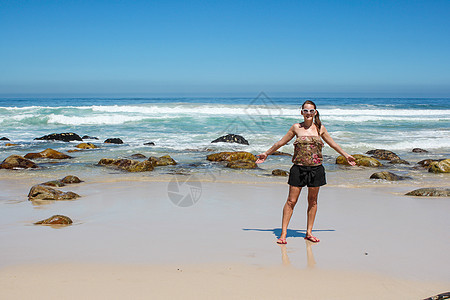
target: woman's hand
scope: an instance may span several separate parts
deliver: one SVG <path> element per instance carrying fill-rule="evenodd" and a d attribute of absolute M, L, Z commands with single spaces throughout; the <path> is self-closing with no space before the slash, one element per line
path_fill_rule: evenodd
<path fill-rule="evenodd" d="M 257 164 L 262 163 L 265 161 L 268 156 L 266 153 L 261 153 L 263 154 L 260 154 L 256 156 L 258 159 L 256 161 Z"/>
<path fill-rule="evenodd" d="M 345 157 L 347 161 L 351 166 L 355 166 L 356 164 L 355 158 L 352 156 L 347 154 Z"/>

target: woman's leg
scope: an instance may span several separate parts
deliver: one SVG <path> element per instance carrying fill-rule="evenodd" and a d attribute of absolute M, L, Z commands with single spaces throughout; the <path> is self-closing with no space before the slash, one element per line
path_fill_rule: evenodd
<path fill-rule="evenodd" d="M 312 234 L 312 230 L 314 223 L 317 210 L 317 200 L 320 187 L 309 187 L 308 190 L 308 196 L 307 221 L 307 225 L 306 238 L 314 242 L 316 242 L 320 241 L 319 239 L 315 238 Z"/>
<path fill-rule="evenodd" d="M 290 220 L 293 213 L 293 210 L 297 202 L 302 188 L 300 187 L 293 186 L 289 185 L 289 194 L 286 202 L 283 209 L 282 224 L 282 231 L 280 237 L 282 240 L 286 239 L 287 232 L 287 228 Z"/>

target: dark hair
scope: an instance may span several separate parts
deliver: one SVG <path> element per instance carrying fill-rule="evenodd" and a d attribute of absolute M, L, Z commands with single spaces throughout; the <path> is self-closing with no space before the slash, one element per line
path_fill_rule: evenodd
<path fill-rule="evenodd" d="M 314 109 L 316 109 L 316 114 L 314 118 L 314 124 L 315 124 L 318 131 L 319 137 L 320 135 L 321 123 L 318 110 L 316 108 L 316 104 L 312 101 L 310 100 L 306 100 L 302 105 L 302 110 L 306 104 L 310 104 L 314 106 Z"/>

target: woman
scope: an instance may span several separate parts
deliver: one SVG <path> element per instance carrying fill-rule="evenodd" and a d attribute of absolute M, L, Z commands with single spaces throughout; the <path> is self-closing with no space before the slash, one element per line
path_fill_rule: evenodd
<path fill-rule="evenodd" d="M 320 242 L 318 238 L 312 235 L 312 230 L 317 210 L 317 199 L 320 187 L 326 184 L 325 170 L 322 164 L 323 159 L 322 154 L 323 140 L 330 146 L 340 154 L 344 156 L 349 164 L 353 166 L 356 164 L 354 158 L 343 150 L 331 137 L 324 126 L 322 125 L 314 102 L 308 100 L 303 103 L 301 113 L 304 119 L 303 123 L 297 123 L 292 126 L 284 137 L 273 145 L 269 150 L 259 155 L 256 163 L 261 163 L 265 161 L 268 156 L 287 143 L 295 136 L 297 137 L 294 143 L 294 154 L 292 160 L 294 164 L 291 168 L 288 182 L 289 186 L 289 195 L 283 209 L 282 226 L 282 231 L 277 243 L 282 244 L 286 244 L 287 228 L 302 188 L 306 185 L 308 190 L 307 228 L 305 239 L 314 242 Z"/>

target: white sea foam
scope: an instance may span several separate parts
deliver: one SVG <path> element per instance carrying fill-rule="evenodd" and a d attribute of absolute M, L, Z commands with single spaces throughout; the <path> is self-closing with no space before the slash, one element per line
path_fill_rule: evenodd
<path fill-rule="evenodd" d="M 89 116 L 88 117 L 68 116 L 51 114 L 49 116 L 48 123 L 53 124 L 76 125 L 93 125 L 97 124 L 112 125 L 122 124 L 126 122 L 139 121 L 144 119 L 146 117 L 138 116 L 131 116 L 111 115 Z"/>

